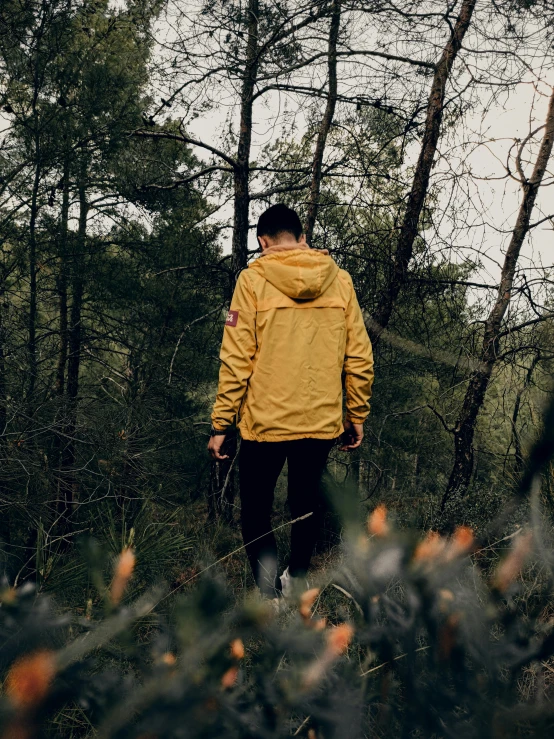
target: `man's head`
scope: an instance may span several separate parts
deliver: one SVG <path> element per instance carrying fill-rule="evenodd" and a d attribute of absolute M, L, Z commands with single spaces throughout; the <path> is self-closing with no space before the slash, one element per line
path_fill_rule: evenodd
<path fill-rule="evenodd" d="M 257 234 L 258 240 L 262 249 L 266 249 L 274 245 L 288 242 L 299 243 L 305 243 L 305 238 L 302 233 L 302 225 L 298 214 L 292 209 L 283 204 L 276 204 L 269 208 L 260 216 L 257 227 Z"/>

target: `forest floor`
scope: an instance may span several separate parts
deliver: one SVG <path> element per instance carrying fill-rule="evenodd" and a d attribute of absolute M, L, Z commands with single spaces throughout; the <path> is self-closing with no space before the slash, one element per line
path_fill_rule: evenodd
<path fill-rule="evenodd" d="M 236 508 L 232 521 L 210 519 L 205 500 L 201 499 L 187 509 L 187 517 L 192 523 L 186 533 L 194 542 L 192 549 L 185 553 L 183 560 L 172 574 L 172 588 L 182 587 L 184 592 L 194 589 L 198 579 L 206 568 L 210 568 L 224 579 L 234 596 L 237 604 L 250 595 L 258 595 L 244 549 L 240 525 L 240 500 L 235 502 Z M 336 610 L 342 611 L 341 602 L 344 606 L 345 597 L 332 587 L 332 575 L 342 559 L 340 528 L 334 515 L 328 511 L 322 516 L 319 541 L 316 546 L 307 580 L 309 586 L 321 588 L 321 594 L 316 605 L 317 613 L 331 621 L 336 620 Z M 280 572 L 286 567 L 290 549 L 290 515 L 287 503 L 287 480 L 285 467 L 277 482 L 272 520 L 278 547 Z"/>

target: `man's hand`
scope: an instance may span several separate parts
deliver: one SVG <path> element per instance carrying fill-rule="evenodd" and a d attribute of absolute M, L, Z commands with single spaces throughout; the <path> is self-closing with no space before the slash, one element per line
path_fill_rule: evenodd
<path fill-rule="evenodd" d="M 221 455 L 221 449 L 225 441 L 226 436 L 222 434 L 211 436 L 208 445 L 208 451 L 212 458 L 219 461 L 229 459 L 229 455 Z"/>
<path fill-rule="evenodd" d="M 357 424 L 346 419 L 344 422 L 344 432 L 341 438 L 341 446 L 338 448 L 342 451 L 351 451 L 361 446 L 363 435 L 363 424 Z"/>

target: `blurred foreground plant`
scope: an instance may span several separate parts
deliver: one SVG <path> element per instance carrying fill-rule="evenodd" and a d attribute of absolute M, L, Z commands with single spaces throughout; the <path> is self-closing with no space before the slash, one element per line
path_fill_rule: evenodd
<path fill-rule="evenodd" d="M 382 505 L 371 514 L 366 530 L 349 527 L 342 565 L 317 587 L 302 594 L 278 617 L 267 603 L 252 595 L 236 606 L 225 584 L 216 578 L 203 578 L 192 592 L 173 600 L 170 614 L 162 613 L 161 602 L 167 604 L 166 591 L 151 591 L 129 605 L 123 596 L 134 569 L 134 553 L 126 548 L 115 563 L 112 584 L 103 590 L 104 606 L 79 618 L 56 612 L 51 601 L 26 585 L 18 590 L 3 588 L 0 612 L 1 664 L 4 680 L 0 708 L 0 738 L 62 736 L 161 738 L 182 737 L 269 737 L 301 736 L 319 739 L 369 737 L 489 737 L 544 736 L 554 725 L 554 712 L 548 700 L 550 665 L 546 662 L 554 651 L 554 631 L 543 611 L 551 592 L 549 579 L 527 594 L 524 575 L 527 561 L 541 562 L 530 533 L 511 534 L 511 551 L 493 568 L 479 566 L 486 560 L 488 547 L 479 547 L 469 529 L 460 526 L 451 537 L 396 532 Z M 533 695 L 523 695 L 519 685 L 529 670 L 545 673 Z"/>
<path fill-rule="evenodd" d="M 17 589 L 4 584 L 0 592 L 0 668 L 3 684 L 0 700 L 0 739 L 28 739 L 54 737 L 99 737 L 103 739 L 207 739 L 278 739 L 292 735 L 312 739 L 377 739 L 381 737 L 487 738 L 545 737 L 554 729 L 553 691 L 554 618 L 551 605 L 554 585 L 553 549 L 539 510 L 540 475 L 554 452 L 554 403 L 547 412 L 543 435 L 532 451 L 519 493 L 519 502 L 529 494 L 531 524 L 498 537 L 478 540 L 467 526 L 459 526 L 449 535 L 397 531 L 383 504 L 372 510 L 365 527 L 360 526 L 358 502 L 343 489 L 328 488 L 344 526 L 343 557 L 334 571 L 322 571 L 319 586 L 300 593 L 276 614 L 270 603 L 252 594 L 238 603 L 222 579 L 206 576 L 212 565 L 199 574 L 197 585 L 183 595 L 160 586 L 137 596 L 137 572 L 141 566 L 141 546 L 131 531 L 108 575 L 100 546 L 91 541 L 81 548 L 90 563 L 89 577 L 97 595 L 89 597 L 83 616 L 59 612 L 48 597 L 27 584 Z M 509 548 L 500 560 L 495 553 L 500 544 Z"/>

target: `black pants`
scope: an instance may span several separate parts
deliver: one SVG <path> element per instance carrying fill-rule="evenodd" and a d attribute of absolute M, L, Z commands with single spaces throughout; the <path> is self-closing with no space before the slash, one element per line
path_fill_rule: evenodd
<path fill-rule="evenodd" d="M 327 457 L 336 440 L 308 439 L 299 439 L 279 442 L 262 442 L 242 440 L 239 459 L 242 534 L 256 583 L 264 594 L 275 595 L 275 589 L 281 589 L 277 576 L 277 550 L 275 538 L 271 530 L 271 517 L 276 483 L 284 464 L 288 459 L 288 500 L 292 520 L 311 512 L 310 517 L 291 525 L 291 553 L 289 563 L 289 573 L 295 577 L 304 575 L 308 568 L 318 532 L 321 476 L 326 466 Z"/>

